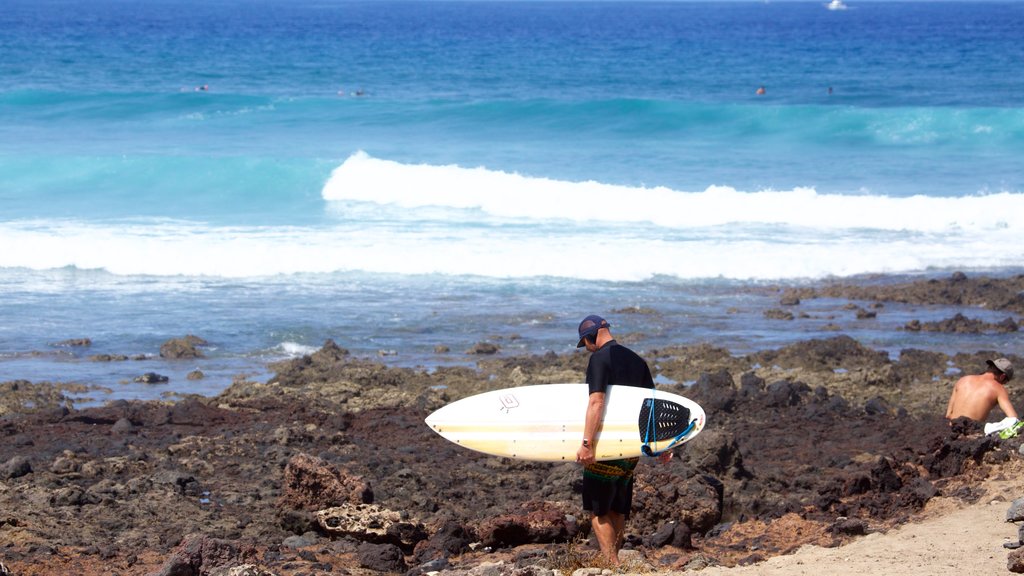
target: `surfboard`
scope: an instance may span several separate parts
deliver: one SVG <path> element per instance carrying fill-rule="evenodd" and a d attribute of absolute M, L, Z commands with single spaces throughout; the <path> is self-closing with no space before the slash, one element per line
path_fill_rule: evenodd
<path fill-rule="evenodd" d="M 468 449 L 496 456 L 525 460 L 554 462 L 575 460 L 583 435 L 588 394 L 587 384 L 566 383 L 525 386 L 489 391 L 455 401 L 431 413 L 425 420 L 426 424 L 446 439 Z M 658 390 L 626 386 L 609 386 L 603 425 L 593 441 L 597 461 L 656 454 L 691 440 L 703 429 L 706 419 L 704 410 L 695 402 L 682 396 Z"/>

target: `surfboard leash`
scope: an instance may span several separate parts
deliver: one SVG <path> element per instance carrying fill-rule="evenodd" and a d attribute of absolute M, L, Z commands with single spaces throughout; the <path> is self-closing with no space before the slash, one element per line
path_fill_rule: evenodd
<path fill-rule="evenodd" d="M 653 450 L 650 445 L 652 437 L 656 443 L 659 439 L 659 428 L 656 414 L 658 406 L 656 395 L 656 388 L 653 388 L 651 397 L 644 401 L 648 410 L 647 424 L 641 448 L 642 453 L 650 457 L 655 456 L 673 448 L 681 442 L 696 426 L 696 420 L 689 420 L 689 410 L 682 408 L 688 425 L 676 435 L 670 436 L 671 440 L 666 447 L 658 451 Z M 670 418 L 665 427 L 670 429 L 681 424 L 678 418 L 674 421 Z"/>

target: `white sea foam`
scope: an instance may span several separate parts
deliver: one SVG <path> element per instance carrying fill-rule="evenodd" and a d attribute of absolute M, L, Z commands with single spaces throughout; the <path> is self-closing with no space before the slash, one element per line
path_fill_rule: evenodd
<path fill-rule="evenodd" d="M 140 228 L 64 223 L 28 227 L 0 222 L 0 244 L 26 248 L 0 251 L 0 267 L 102 269 L 120 275 L 255 277 L 280 274 L 355 271 L 408 274 L 444 274 L 507 277 L 548 276 L 616 280 L 641 280 L 656 275 L 695 278 L 773 279 L 855 275 L 874 272 L 912 272 L 934 267 L 1019 267 L 1024 260 L 1024 246 L 1017 232 L 1004 227 L 989 234 L 913 234 L 904 236 L 860 234 L 826 235 L 809 232 L 780 234 L 719 230 L 671 241 L 645 231 L 617 230 L 599 235 L 587 227 L 572 227 L 559 232 L 537 234 L 519 229 L 460 228 L 383 230 L 214 228 L 178 224 Z"/>
<path fill-rule="evenodd" d="M 687 228 L 734 224 L 778 224 L 824 230 L 870 229 L 881 230 L 937 232 L 959 229 L 984 231 L 994 227 L 1024 227 L 1024 220 L 1010 216 L 1024 213 L 1024 194 L 1007 192 L 971 195 L 951 198 L 922 195 L 901 198 L 867 194 L 849 195 L 824 195 L 809 187 L 786 190 L 739 191 L 728 186 L 713 186 L 698 192 L 610 185 L 596 182 L 566 182 L 477 168 L 400 163 L 373 158 L 359 151 L 335 170 L 321 192 L 325 200 L 370 202 L 409 209 L 431 207 L 477 209 L 496 217 L 537 220 L 549 219 L 585 222 L 645 223 L 668 228 Z"/>
<path fill-rule="evenodd" d="M 923 271 L 932 268 L 1021 268 L 1024 264 L 1022 221 L 1011 216 L 1024 213 L 1024 194 L 1007 192 L 951 198 L 918 196 L 900 199 L 876 195 L 823 195 L 811 190 L 741 192 L 724 186 L 691 192 L 545 180 L 473 167 L 406 165 L 356 154 L 336 170 L 322 191 L 337 221 L 315 227 L 230 227 L 178 221 L 96 223 L 67 220 L 0 222 L 0 268 L 54 269 L 58 268 L 101 269 L 117 275 L 260 277 L 284 274 L 359 271 L 375 273 L 470 275 L 493 277 L 559 277 L 614 280 L 642 280 L 657 275 L 682 278 L 784 279 Z"/>
<path fill-rule="evenodd" d="M 318 348 L 313 346 L 305 345 L 299 343 L 287 341 L 280 344 L 278 347 L 284 354 L 290 357 L 298 357 L 312 354 L 318 350 Z"/>

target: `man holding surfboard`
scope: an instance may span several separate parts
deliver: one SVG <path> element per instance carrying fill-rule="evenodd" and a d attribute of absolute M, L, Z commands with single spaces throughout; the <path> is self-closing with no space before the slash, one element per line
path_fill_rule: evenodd
<path fill-rule="evenodd" d="M 631 510 L 633 487 L 633 472 L 640 458 L 630 458 L 597 462 L 595 456 L 595 442 L 604 418 L 608 387 L 614 385 L 654 388 L 654 382 L 648 365 L 641 357 L 628 348 L 617 343 L 610 333 L 610 324 L 599 315 L 588 315 L 578 326 L 579 341 L 576 348 L 584 347 L 591 353 L 586 374 L 589 398 L 586 410 L 584 434 L 575 459 L 584 466 L 582 494 L 584 510 L 592 512 L 592 528 L 605 558 L 612 564 L 618 564 L 618 552 L 623 543 L 625 522 Z M 672 452 L 664 452 L 659 459 L 665 463 L 672 457 Z"/>

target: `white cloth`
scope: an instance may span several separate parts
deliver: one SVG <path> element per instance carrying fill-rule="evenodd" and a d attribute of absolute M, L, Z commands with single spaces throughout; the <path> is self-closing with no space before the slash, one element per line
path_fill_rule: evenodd
<path fill-rule="evenodd" d="M 1017 423 L 1018 419 L 1011 417 L 1007 417 L 998 422 L 988 423 L 984 424 L 984 431 L 986 435 L 998 432 L 1011 427 Z"/>

